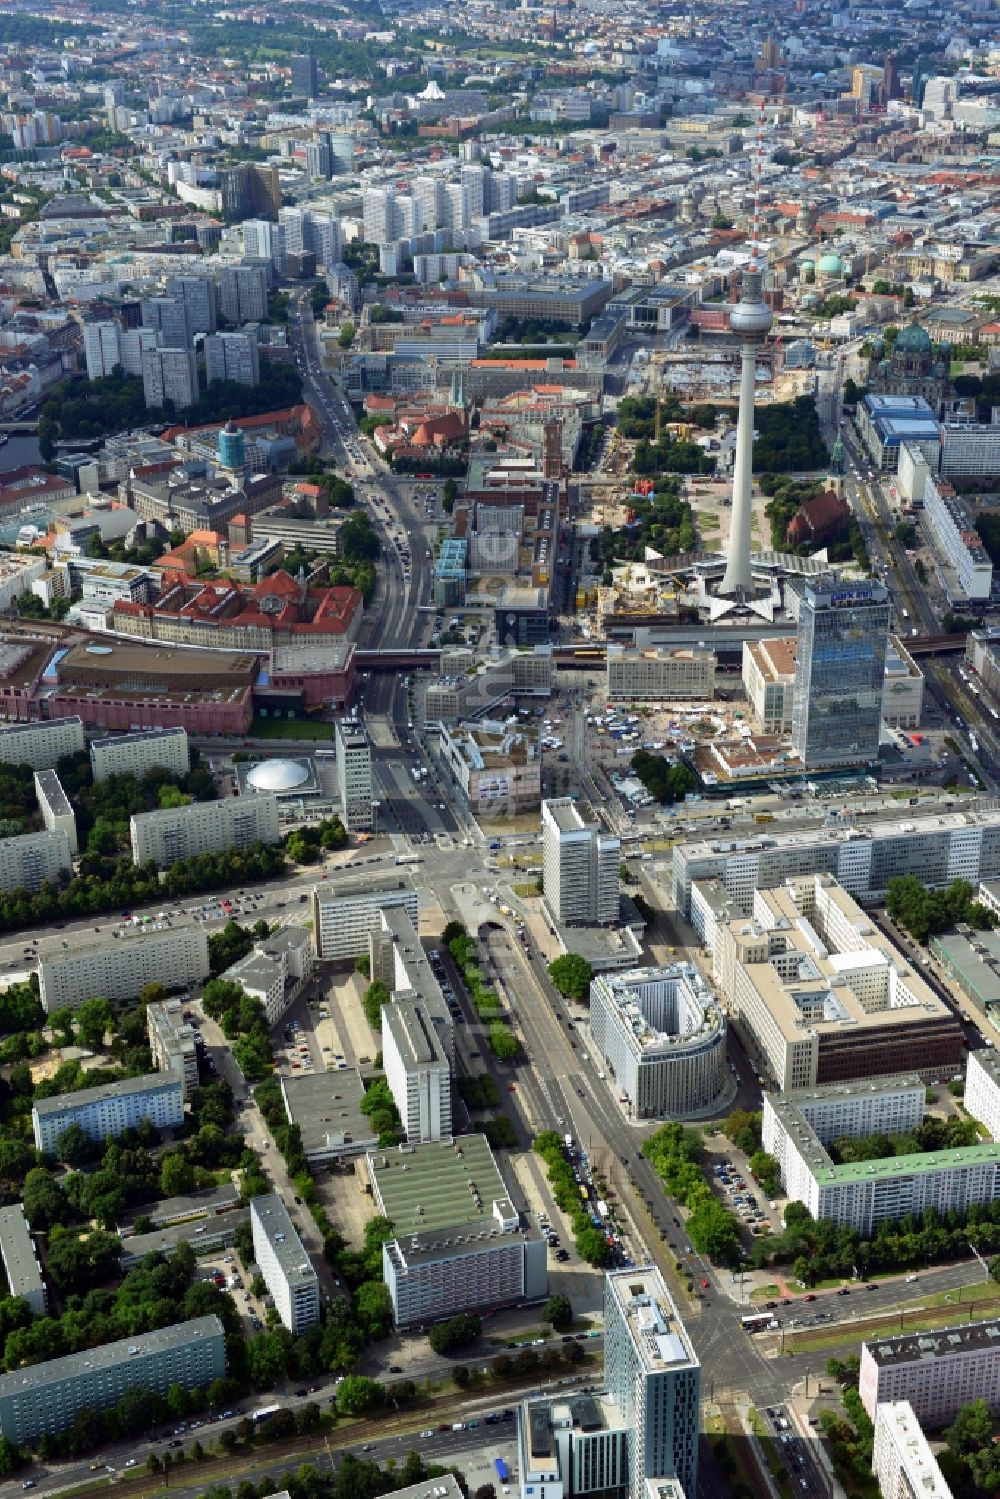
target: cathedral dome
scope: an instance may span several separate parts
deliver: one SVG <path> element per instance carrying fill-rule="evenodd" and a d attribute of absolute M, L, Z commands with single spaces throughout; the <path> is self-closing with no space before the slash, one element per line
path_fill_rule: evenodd
<path fill-rule="evenodd" d="M 821 274 L 831 276 L 839 276 L 843 274 L 843 266 L 840 256 L 833 252 L 827 252 L 819 259 L 818 269 Z"/>
<path fill-rule="evenodd" d="M 894 348 L 895 352 L 919 355 L 930 355 L 932 351 L 932 344 L 929 336 L 925 330 L 914 322 L 902 329 L 896 338 Z"/>

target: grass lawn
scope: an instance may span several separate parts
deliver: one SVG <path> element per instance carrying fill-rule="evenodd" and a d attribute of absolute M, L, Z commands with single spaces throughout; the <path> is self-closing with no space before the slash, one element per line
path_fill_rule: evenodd
<path fill-rule="evenodd" d="M 751 1302 L 756 1303 L 777 1297 L 781 1295 L 780 1288 L 775 1284 L 768 1284 L 754 1289 L 750 1294 L 750 1298 Z"/>
<path fill-rule="evenodd" d="M 250 739 L 313 740 L 321 740 L 333 744 L 333 725 L 328 722 L 313 720 L 283 720 L 255 717 L 250 732 Z"/>
<path fill-rule="evenodd" d="M 536 882 L 527 882 L 512 884 L 511 887 L 513 894 L 521 898 L 536 897 L 539 893 Z"/>
<path fill-rule="evenodd" d="M 721 523 L 719 517 L 712 512 L 700 511 L 696 511 L 696 518 L 699 530 L 705 532 L 720 529 Z"/>

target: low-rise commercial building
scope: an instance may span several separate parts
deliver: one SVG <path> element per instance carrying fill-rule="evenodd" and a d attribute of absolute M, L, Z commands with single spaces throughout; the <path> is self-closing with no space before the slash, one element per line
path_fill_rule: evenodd
<path fill-rule="evenodd" d="M 982 1124 L 994 1141 L 1000 1140 L 1000 1054 L 990 1046 L 969 1052 L 966 1074 L 964 1104 L 967 1112 Z"/>
<path fill-rule="evenodd" d="M 395 1237 L 383 1246 L 383 1275 L 391 1296 L 397 1327 L 425 1325 L 460 1312 L 514 1305 L 546 1296 L 547 1289 L 547 1246 L 536 1226 L 523 1227 L 484 1136 L 471 1135 L 451 1140 L 403 1146 L 370 1154 L 366 1163 L 377 1208 L 394 1224 Z"/>
<path fill-rule="evenodd" d="M 224 972 L 221 977 L 241 985 L 251 997 L 258 999 L 263 1006 L 268 1026 L 274 1025 L 300 994 L 312 975 L 314 957 L 310 933 L 304 927 L 287 926 L 256 942 L 250 952 Z"/>
<path fill-rule="evenodd" d="M 374 873 L 325 883 L 314 887 L 312 895 L 312 924 L 317 957 L 325 961 L 350 962 L 367 950 L 369 933 L 380 928 L 380 911 L 402 906 L 415 927 L 418 919 L 418 894 L 408 878 L 401 875 Z"/>
<path fill-rule="evenodd" d="M 47 769 L 34 771 L 34 784 L 36 797 L 46 831 L 65 833 L 68 840 L 71 854 L 75 856 L 78 852 L 78 841 L 75 814 L 55 770 Z"/>
<path fill-rule="evenodd" d="M 57 1434 L 67 1431 L 84 1411 L 109 1409 L 132 1390 L 148 1390 L 165 1396 L 172 1384 L 187 1389 L 203 1389 L 226 1373 L 225 1334 L 219 1318 L 213 1315 L 192 1319 L 0 1375 L 0 1435 L 15 1444 L 31 1442 L 44 1433 Z"/>
<path fill-rule="evenodd" d="M 908 817 L 858 826 L 851 824 L 790 832 L 766 832 L 748 839 L 718 838 L 675 845 L 673 856 L 673 902 L 685 919 L 691 916 L 691 883 L 697 879 L 718 878 L 749 914 L 754 890 L 779 885 L 788 877 L 821 872 L 830 872 L 847 892 L 859 899 L 875 899 L 885 894 L 889 881 L 897 875 L 916 874 L 928 887 L 945 886 L 957 877 L 971 881 L 1000 877 L 1000 810 L 919 815 L 914 808 Z"/>
<path fill-rule="evenodd" d="M 715 653 L 709 647 L 700 645 L 676 647 L 637 648 L 624 645 L 609 644 L 607 648 L 607 695 L 609 700 L 642 702 L 693 699 L 712 700 L 716 665 Z"/>
<path fill-rule="evenodd" d="M 441 1042 L 426 1005 L 420 1000 L 397 999 L 384 1006 L 382 1012 L 383 1063 L 387 1080 L 409 1142 L 434 1141 L 449 1137 L 452 1132 L 451 1084 L 449 1056 Z"/>
<path fill-rule="evenodd" d="M 13 723 L 0 726 L 0 764 L 27 764 L 36 770 L 53 767 L 61 756 L 79 753 L 87 749 L 83 721 L 75 716 L 28 723 Z"/>
<path fill-rule="evenodd" d="M 716 915 L 712 973 L 726 1002 L 731 1019 L 759 1070 L 767 1074 L 781 1091 L 881 1074 L 917 1072 L 926 1081 L 960 1072 L 965 1058 L 964 1038 L 957 1018 L 842 887 L 828 874 L 788 879 L 783 887 L 754 892 L 750 918 L 731 918 L 724 909 Z"/>
<path fill-rule="evenodd" d="M 985 1321 L 866 1341 L 862 1345 L 858 1390 L 867 1413 L 873 1420 L 879 1404 L 906 1400 L 922 1425 L 937 1428 L 952 1422 L 961 1407 L 975 1400 L 984 1399 L 995 1415 L 1000 1413 L 1000 1320 L 993 1318 Z"/>
<path fill-rule="evenodd" d="M 779 1095 L 764 1094 L 763 1147 L 777 1159 L 788 1198 L 805 1203 L 815 1219 L 833 1219 L 869 1238 L 880 1222 L 920 1214 L 930 1206 L 941 1214 L 990 1203 L 1000 1194 L 1000 1145 L 993 1143 L 834 1165 L 826 1146 L 837 1137 L 858 1137 L 873 1132 L 897 1133 L 914 1126 L 922 1116 L 918 1077 L 876 1078 L 832 1090 L 806 1089 Z"/>
<path fill-rule="evenodd" d="M 190 754 L 187 731 L 181 727 L 107 736 L 93 739 L 89 750 L 94 782 L 99 783 L 116 774 L 129 774 L 141 779 L 150 769 L 165 769 L 181 777 L 190 771 Z"/>
<path fill-rule="evenodd" d="M 546 1499 L 569 1499 L 598 1491 L 612 1499 L 623 1499 L 628 1491 L 629 1459 L 629 1434 L 621 1407 L 608 1392 L 587 1390 L 555 1395 L 532 1395 L 524 1399 L 518 1409 L 517 1467 L 523 1499 L 539 1494 Z"/>
<path fill-rule="evenodd" d="M 256 843 L 276 844 L 281 838 L 277 797 L 263 794 L 252 797 L 229 798 L 136 814 L 130 820 L 132 855 L 136 865 L 151 861 L 161 868 L 168 868 L 179 860 L 201 853 L 248 849 Z"/>
<path fill-rule="evenodd" d="M 251 1200 L 251 1222 L 255 1260 L 274 1300 L 282 1325 L 297 1336 L 319 1321 L 320 1310 L 318 1277 L 281 1198 L 274 1192 Z"/>
<path fill-rule="evenodd" d="M 72 873 L 72 858 L 69 837 L 62 829 L 0 838 L 0 891 L 5 892 L 22 889 L 32 892 L 39 890 L 44 883 L 56 885 Z"/>
<path fill-rule="evenodd" d="M 208 933 L 201 924 L 191 923 L 161 933 L 144 931 L 140 928 L 124 931 L 118 940 L 47 953 L 41 958 L 38 969 L 41 1001 L 47 1013 L 66 1006 L 73 1008 L 86 999 L 98 994 L 115 1004 L 135 1000 L 146 985 L 157 982 L 169 988 L 198 984 L 209 975 Z"/>
<path fill-rule="evenodd" d="M 184 1019 L 183 1003 L 177 996 L 151 1003 L 146 1008 L 147 1033 L 154 1066 L 161 1072 L 172 1072 L 182 1079 L 184 1099 L 188 1099 L 199 1084 L 197 1051 L 193 1024 Z"/>
<path fill-rule="evenodd" d="M 22 1204 L 17 1203 L 0 1209 L 0 1258 L 6 1279 L 8 1295 L 25 1300 L 35 1317 L 45 1316 L 47 1308 L 47 1294 L 45 1282 Z"/>
<path fill-rule="evenodd" d="M 342 1067 L 330 1072 L 283 1075 L 279 1079 L 285 1112 L 289 1122 L 299 1128 L 303 1152 L 311 1166 L 328 1165 L 363 1155 L 377 1147 L 378 1138 L 368 1117 L 360 1110 L 365 1094 L 365 1085 L 358 1068 Z"/>
<path fill-rule="evenodd" d="M 214 1254 L 233 1245 L 240 1225 L 249 1223 L 249 1208 L 238 1208 L 204 1219 L 194 1218 L 152 1229 L 144 1234 L 133 1234 L 122 1239 L 121 1270 L 125 1272 L 140 1263 L 149 1255 L 155 1253 L 169 1255 L 181 1244 L 189 1245 L 198 1257 Z"/>
<path fill-rule="evenodd" d="M 156 1129 L 174 1129 L 183 1123 L 183 1082 L 174 1074 L 153 1073 L 37 1100 L 32 1105 L 32 1120 L 35 1145 L 41 1151 L 52 1152 L 64 1132 L 76 1124 L 92 1139 L 99 1142 L 118 1136 L 148 1119 Z"/>
<path fill-rule="evenodd" d="M 631 1116 L 640 1119 L 694 1115 L 718 1106 L 727 1088 L 726 1021 L 720 1005 L 692 964 L 680 963 L 663 968 L 651 968 L 595 977 L 590 987 L 590 1023 L 594 1042 L 614 1080 L 614 1086 L 629 1105 Z"/>
<path fill-rule="evenodd" d="M 441 755 L 473 812 L 478 815 L 509 815 L 538 807 L 541 797 L 541 752 L 536 730 L 529 733 L 500 723 L 484 720 L 474 723 L 463 723 L 452 729 L 442 724 L 439 739 Z"/>
<path fill-rule="evenodd" d="M 952 1499 L 951 1491 L 944 1479 L 914 1411 L 908 1401 L 882 1402 L 876 1408 L 872 1467 L 883 1499 Z"/>

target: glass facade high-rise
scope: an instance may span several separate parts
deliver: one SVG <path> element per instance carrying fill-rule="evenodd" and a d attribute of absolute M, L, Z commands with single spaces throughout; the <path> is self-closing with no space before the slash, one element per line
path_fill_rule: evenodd
<path fill-rule="evenodd" d="M 792 745 L 805 767 L 864 765 L 875 758 L 878 751 L 886 657 L 891 608 L 888 591 L 879 583 L 844 583 L 828 577 L 807 582 L 799 613 L 792 732 Z"/>

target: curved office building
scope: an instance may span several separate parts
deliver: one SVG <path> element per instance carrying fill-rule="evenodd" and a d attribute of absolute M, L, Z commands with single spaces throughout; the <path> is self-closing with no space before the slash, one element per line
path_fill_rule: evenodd
<path fill-rule="evenodd" d="M 723 1100 L 726 1089 L 726 1018 L 713 993 L 693 965 L 682 963 L 596 977 L 590 987 L 590 1030 L 621 1098 L 627 1100 L 634 1119 L 676 1118 L 708 1112 Z"/>

